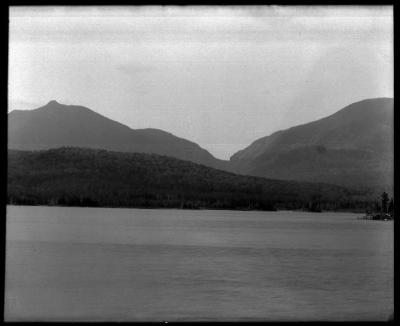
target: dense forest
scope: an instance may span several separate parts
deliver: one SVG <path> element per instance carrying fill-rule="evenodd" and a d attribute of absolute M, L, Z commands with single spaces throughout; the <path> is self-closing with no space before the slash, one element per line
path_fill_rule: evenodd
<path fill-rule="evenodd" d="M 326 184 L 276 180 L 257 177 L 238 175 L 170 157 L 153 154 L 112 152 L 104 150 L 65 147 L 41 151 L 26 151 L 8 150 L 8 162 L 7 203 L 23 205 L 97 206 L 102 207 L 129 207 L 211 209 L 250 209 L 265 210 L 288 209 L 303 209 L 312 211 L 331 210 L 364 210 L 375 204 L 369 193 L 363 191 L 354 191 L 338 186 Z"/>

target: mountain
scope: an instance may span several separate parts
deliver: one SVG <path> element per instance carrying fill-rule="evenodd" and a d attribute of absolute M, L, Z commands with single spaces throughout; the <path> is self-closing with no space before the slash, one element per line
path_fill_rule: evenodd
<path fill-rule="evenodd" d="M 342 187 L 325 184 L 303 183 L 291 181 L 272 180 L 256 177 L 237 175 L 190 162 L 155 154 L 111 152 L 103 150 L 76 148 L 59 148 L 41 151 L 8 151 L 7 200 L 8 204 L 122 207 L 167 207 L 229 209 L 254 209 L 269 210 L 277 208 L 286 208 L 290 209 L 318 207 L 324 209 L 335 209 L 364 208 L 369 199 L 363 194 L 352 193 Z"/>
<path fill-rule="evenodd" d="M 373 189 L 378 193 L 384 191 L 393 192 L 394 157 L 393 140 L 394 129 L 393 124 L 394 107 L 392 98 L 376 98 L 353 103 L 332 115 L 316 121 L 279 131 L 255 141 L 251 145 L 235 154 L 227 161 L 217 159 L 197 144 L 157 129 L 132 129 L 120 123 L 107 118 L 85 107 L 60 104 L 53 100 L 43 107 L 29 111 L 14 110 L 8 114 L 8 148 L 19 150 L 42 150 L 66 146 L 90 148 L 124 152 L 152 153 L 169 156 L 240 174 L 264 177 L 274 179 L 329 183 L 356 189 Z"/>
<path fill-rule="evenodd" d="M 83 106 L 64 105 L 51 100 L 47 105 L 33 110 L 14 110 L 8 114 L 8 148 L 22 150 L 39 150 L 69 146 L 96 148 L 125 152 L 134 152 L 153 153 L 170 156 L 218 168 L 224 168 L 228 161 L 218 160 L 207 151 L 195 143 L 175 136 L 170 133 L 157 129 L 132 129 L 120 123 L 107 118 Z"/>
<path fill-rule="evenodd" d="M 376 188 L 377 191 L 385 190 L 393 191 L 393 186 L 394 126 L 393 128 L 394 107 L 393 98 L 375 98 L 353 103 L 332 115 L 316 121 L 276 132 L 269 136 L 258 139 L 249 146 L 233 155 L 230 160 L 233 171 L 238 173 L 279 179 L 318 182 L 324 182 L 356 188 L 361 187 Z"/>

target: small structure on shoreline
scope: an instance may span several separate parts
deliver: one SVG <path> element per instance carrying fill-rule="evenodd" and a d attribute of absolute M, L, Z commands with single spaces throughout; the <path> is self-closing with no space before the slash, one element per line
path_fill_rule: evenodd
<path fill-rule="evenodd" d="M 383 213 L 375 213 L 367 212 L 365 216 L 359 217 L 356 219 L 373 220 L 380 220 L 385 221 L 392 220 L 394 219 L 392 215 L 391 214 Z"/>
<path fill-rule="evenodd" d="M 394 220 L 394 201 L 393 196 L 389 201 L 389 195 L 385 192 L 383 192 L 381 196 L 381 204 L 380 206 L 378 202 L 375 203 L 375 213 L 370 210 L 366 210 L 366 215 L 362 217 L 358 217 L 357 219 L 376 220 L 384 220 L 382 221 Z"/>

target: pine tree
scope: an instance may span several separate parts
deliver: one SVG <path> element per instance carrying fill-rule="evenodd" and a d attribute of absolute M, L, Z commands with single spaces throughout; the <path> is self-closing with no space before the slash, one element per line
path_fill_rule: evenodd
<path fill-rule="evenodd" d="M 382 207 L 382 211 L 383 213 L 387 213 L 388 209 L 388 205 L 389 197 L 387 193 L 385 192 L 383 192 L 381 196 Z"/>
<path fill-rule="evenodd" d="M 388 212 L 392 217 L 394 214 L 394 201 L 393 197 L 392 197 L 389 202 L 388 207 Z"/>

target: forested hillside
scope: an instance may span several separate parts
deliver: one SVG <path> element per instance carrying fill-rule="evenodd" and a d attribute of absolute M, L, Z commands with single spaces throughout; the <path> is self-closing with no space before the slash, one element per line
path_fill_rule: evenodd
<path fill-rule="evenodd" d="M 303 183 L 237 175 L 190 162 L 155 154 L 113 152 L 102 150 L 75 148 L 62 148 L 40 151 L 26 151 L 8 150 L 8 188 L 7 203 L 12 204 L 86 206 L 123 207 L 164 207 L 230 209 L 258 209 L 262 210 L 287 209 L 342 209 L 365 208 L 370 200 L 367 193 L 356 193 L 342 187 L 326 184 Z"/>

